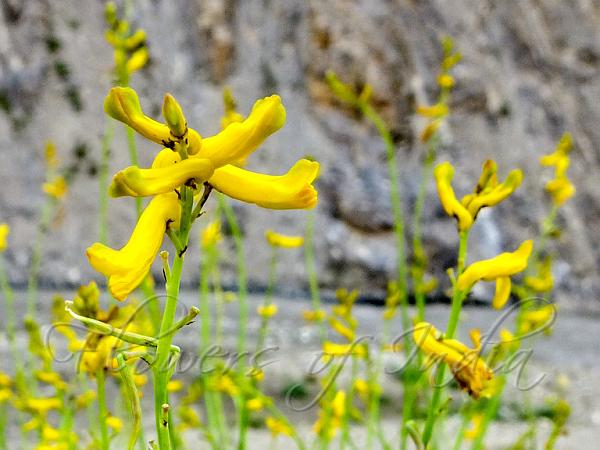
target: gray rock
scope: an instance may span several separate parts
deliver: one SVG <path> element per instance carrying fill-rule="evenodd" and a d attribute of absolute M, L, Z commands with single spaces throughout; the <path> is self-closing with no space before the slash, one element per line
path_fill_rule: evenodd
<path fill-rule="evenodd" d="M 600 192 L 597 183 L 600 137 L 600 11 L 591 1 L 579 0 L 564 2 L 484 2 L 471 0 L 441 1 L 265 1 L 138 0 L 133 21 L 147 30 L 153 63 L 131 80 L 147 110 L 158 116 L 163 94 L 170 91 L 181 102 L 191 125 L 206 136 L 218 131 L 223 85 L 230 85 L 246 113 L 256 98 L 275 92 L 281 93 L 288 111 L 288 124 L 251 158 L 250 169 L 279 174 L 308 153 L 323 163 L 315 240 L 320 280 L 325 287 L 359 287 L 364 294 L 383 293 L 387 279 L 394 275 L 395 258 L 384 150 L 372 127 L 348 110 L 336 104 L 322 79 L 329 68 L 357 87 L 372 84 L 374 102 L 389 123 L 397 142 L 408 236 L 424 150 L 416 138 L 424 122 L 413 114 L 415 104 L 432 102 L 436 94 L 435 76 L 440 59 L 439 36 L 452 35 L 464 58 L 455 71 L 457 81 L 450 120 L 443 130 L 439 160 L 450 160 L 458 167 L 454 186 L 460 194 L 472 189 L 484 159 L 495 158 L 503 175 L 516 166 L 524 169 L 526 180 L 516 195 L 482 217 L 472 231 L 470 260 L 513 249 L 521 240 L 533 236 L 548 207 L 542 190 L 549 173 L 538 166 L 538 157 L 551 151 L 564 130 L 573 132 L 575 143 L 570 172 L 579 192 L 562 210 L 559 219 L 565 230 L 556 248 L 557 299 L 564 304 L 584 310 L 600 310 L 597 270 L 599 257 Z M 83 250 L 97 238 L 98 182 L 94 172 L 100 159 L 100 139 L 106 126 L 101 102 L 111 83 L 112 52 L 104 40 L 102 3 L 69 1 L 56 2 L 5 2 L 0 19 L 0 130 L 3 157 L 0 172 L 5 188 L 0 191 L 0 219 L 11 223 L 10 278 L 17 285 L 26 281 L 38 211 L 43 200 L 43 144 L 48 138 L 56 142 L 63 163 L 77 171 L 68 199 L 46 240 L 41 275 L 45 284 L 78 284 L 99 276 L 87 266 Z M 265 286 L 270 252 L 262 237 L 266 227 L 289 233 L 303 233 L 306 213 L 264 211 L 249 205 L 236 206 L 244 230 L 252 286 Z M 454 262 L 457 240 L 452 221 L 442 213 L 430 181 L 425 218 L 424 245 L 439 277 Z M 110 202 L 111 226 L 110 243 L 122 246 L 135 223 L 131 199 L 117 199 Z M 281 253 L 280 284 L 292 289 L 306 288 L 302 253 L 296 250 Z M 124 134 L 119 126 L 112 147 L 111 173 L 129 164 Z M 230 241 L 223 245 L 225 281 L 235 283 L 233 248 Z M 187 283 L 199 280 L 196 232 L 185 275 Z M 147 166 L 158 147 L 139 138 L 140 162 Z M 76 158 L 74 150 L 83 143 L 89 148 L 86 158 Z"/>

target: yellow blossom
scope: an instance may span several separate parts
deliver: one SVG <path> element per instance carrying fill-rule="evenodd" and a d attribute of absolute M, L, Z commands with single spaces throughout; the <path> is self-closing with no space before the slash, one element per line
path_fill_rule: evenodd
<path fill-rule="evenodd" d="M 539 264 L 538 271 L 537 275 L 533 276 L 534 275 L 525 276 L 523 281 L 524 281 L 525 286 L 534 291 L 540 293 L 547 292 L 552 290 L 554 285 L 554 281 L 551 269 L 552 262 L 551 258 L 547 257 L 543 262 Z"/>
<path fill-rule="evenodd" d="M 27 410 L 34 412 L 42 416 L 46 416 L 50 410 L 57 410 L 62 408 L 62 401 L 58 398 L 52 397 L 50 398 L 30 398 L 26 399 L 24 405 Z"/>
<path fill-rule="evenodd" d="M 46 164 L 49 169 L 53 169 L 57 167 L 58 163 L 56 148 L 53 142 L 49 141 L 46 144 L 45 148 L 45 152 L 44 157 L 45 155 Z"/>
<path fill-rule="evenodd" d="M 442 119 L 437 119 L 429 122 L 423 130 L 420 136 L 420 142 L 426 143 L 436 134 L 442 123 Z"/>
<path fill-rule="evenodd" d="M 271 433 L 272 437 L 276 437 L 279 435 L 284 435 L 291 436 L 294 434 L 292 428 L 288 424 L 281 420 L 270 416 L 265 419 L 265 424 Z"/>
<path fill-rule="evenodd" d="M 0 404 L 2 404 L 6 402 L 11 399 L 12 395 L 12 391 L 11 393 L 10 389 L 4 388 L 0 388 Z"/>
<path fill-rule="evenodd" d="M 345 325 L 339 320 L 334 317 L 329 318 L 329 322 L 333 330 L 340 334 L 344 338 L 351 342 L 355 339 L 355 334 L 354 330 L 350 328 Z"/>
<path fill-rule="evenodd" d="M 522 336 L 543 328 L 545 334 L 550 334 L 551 330 L 550 326 L 556 318 L 557 306 L 553 304 L 547 304 L 539 308 L 524 311 L 521 315 L 519 322 L 519 334 Z"/>
<path fill-rule="evenodd" d="M 356 356 L 362 358 L 366 357 L 368 352 L 367 347 L 363 344 L 342 344 L 334 343 L 326 340 L 323 344 L 323 355 L 332 357 L 350 355 Z"/>
<path fill-rule="evenodd" d="M 470 334 L 475 344 L 475 348 L 470 348 L 458 340 L 445 338 L 434 326 L 426 322 L 418 322 L 413 329 L 414 341 L 423 352 L 430 356 L 439 358 L 447 364 L 451 370 L 455 379 L 461 388 L 469 393 L 472 397 L 477 398 L 481 395 L 486 386 L 493 377 L 493 373 L 480 356 L 480 339 L 478 331 Z"/>
<path fill-rule="evenodd" d="M 44 183 L 42 187 L 43 191 L 48 195 L 58 199 L 62 198 L 67 193 L 68 187 L 67 183 L 64 177 L 60 176 L 56 176 L 51 182 Z"/>
<path fill-rule="evenodd" d="M 273 247 L 292 248 L 301 247 L 304 243 L 304 237 L 300 236 L 292 236 L 280 234 L 270 230 L 265 231 L 265 237 L 268 243 Z"/>
<path fill-rule="evenodd" d="M 565 133 L 557 145 L 555 151 L 548 155 L 540 157 L 540 164 L 546 166 L 554 166 L 555 170 L 555 174 L 554 179 L 545 184 L 545 189 L 551 195 L 553 202 L 556 206 L 561 206 L 570 198 L 575 194 L 576 190 L 574 186 L 568 178 L 566 173 L 570 163 L 569 154 L 572 148 L 572 137 L 569 133 Z"/>
<path fill-rule="evenodd" d="M 308 322 L 321 322 L 326 316 L 326 312 L 323 310 L 303 310 L 302 315 L 303 319 Z"/>
<path fill-rule="evenodd" d="M 257 397 L 249 399 L 246 403 L 246 408 L 250 411 L 259 411 L 263 409 L 264 407 L 264 402 L 261 398 Z"/>
<path fill-rule="evenodd" d="M 264 208 L 275 209 L 311 209 L 317 204 L 317 192 L 312 185 L 318 173 L 319 166 L 317 162 L 301 159 L 284 175 L 277 176 L 255 173 L 230 165 L 224 166 L 215 170 L 213 175 L 208 182 L 217 190 L 228 196 L 247 203 L 253 203 Z"/>
<path fill-rule="evenodd" d="M 130 196 L 134 197 L 151 196 L 159 194 L 164 194 L 172 191 L 184 184 L 187 184 L 195 186 L 200 185 L 211 177 L 214 170 L 212 164 L 209 160 L 197 158 L 192 159 L 190 158 L 179 162 L 168 167 L 141 169 L 136 166 L 131 166 L 116 173 L 113 178 L 109 191 L 112 197 Z"/>
<path fill-rule="evenodd" d="M 216 379 L 214 385 L 215 389 L 221 392 L 226 393 L 232 397 L 239 395 L 240 391 L 239 387 L 235 384 L 233 380 L 229 375 L 225 374 L 220 374 Z"/>
<path fill-rule="evenodd" d="M 257 313 L 262 317 L 266 318 L 270 318 L 277 314 L 278 309 L 277 305 L 276 305 L 272 303 L 268 305 L 261 305 L 257 307 Z"/>
<path fill-rule="evenodd" d="M 424 117 L 433 118 L 438 118 L 443 117 L 448 114 L 448 106 L 444 103 L 439 103 L 434 105 L 429 106 L 419 105 L 416 110 L 417 114 L 418 114 Z"/>
<path fill-rule="evenodd" d="M 167 390 L 170 392 L 177 392 L 181 391 L 184 387 L 184 384 L 182 380 L 170 380 L 167 385 Z"/>
<path fill-rule="evenodd" d="M 10 232 L 10 228 L 8 224 L 4 223 L 3 223 L 1 224 L 0 225 L 0 252 L 2 252 L 6 250 L 7 246 L 7 238 Z"/>
<path fill-rule="evenodd" d="M 42 431 L 42 439 L 46 441 L 58 441 L 61 437 L 61 432 L 57 429 L 47 424 L 43 426 Z"/>
<path fill-rule="evenodd" d="M 63 381 L 61 377 L 58 373 L 51 371 L 37 371 L 36 376 L 39 381 L 49 384 L 53 386 L 58 390 L 64 390 L 68 387 L 67 383 Z"/>
<path fill-rule="evenodd" d="M 218 220 L 214 220 L 207 225 L 201 232 L 201 241 L 203 247 L 208 247 L 216 244 L 222 239 L 221 230 L 221 222 Z"/>
<path fill-rule="evenodd" d="M 481 280 L 486 281 L 496 281 L 496 289 L 494 298 L 492 303 L 495 309 L 499 309 L 503 307 L 510 296 L 511 288 L 511 276 L 523 271 L 527 266 L 528 259 L 533 249 L 533 240 L 526 240 L 513 252 L 505 252 L 493 258 L 476 262 L 468 266 L 463 273 L 458 276 L 456 287 L 462 291 L 466 291 L 472 287 L 475 283 Z"/>
<path fill-rule="evenodd" d="M 455 84 L 455 80 L 453 76 L 447 73 L 441 73 L 437 78 L 438 85 L 443 88 L 448 88 L 446 89 L 452 88 Z"/>
<path fill-rule="evenodd" d="M 122 430 L 123 426 L 123 423 L 121 419 L 115 416 L 111 415 L 109 415 L 106 419 L 106 424 L 112 429 L 116 432 L 118 433 Z"/>
<path fill-rule="evenodd" d="M 458 223 L 458 227 L 460 231 L 468 230 L 472 225 L 481 209 L 485 207 L 496 205 L 508 197 L 518 188 L 522 181 L 522 171 L 518 169 L 511 171 L 503 183 L 498 183 L 496 173 L 497 167 L 494 161 L 488 160 L 483 164 L 482 173 L 473 193 L 466 195 L 458 202 L 451 184 L 455 170 L 450 163 L 446 162 L 437 165 L 434 171 L 439 198 L 443 207 L 447 214 L 456 218 Z"/>
<path fill-rule="evenodd" d="M 175 193 L 161 194 L 153 198 L 141 215 L 128 243 L 118 251 L 97 242 L 87 249 L 86 253 L 92 267 L 109 278 L 108 288 L 115 299 L 123 301 L 144 279 L 161 246 L 167 228 L 177 228 L 180 214 L 180 205 Z"/>
<path fill-rule="evenodd" d="M 483 413 L 476 413 L 471 419 L 471 429 L 465 430 L 464 435 L 466 439 L 473 440 L 481 433 L 482 429 L 482 425 L 484 416 Z"/>

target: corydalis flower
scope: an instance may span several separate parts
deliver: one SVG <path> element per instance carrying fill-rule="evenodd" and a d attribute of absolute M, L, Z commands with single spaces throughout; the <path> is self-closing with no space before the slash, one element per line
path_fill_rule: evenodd
<path fill-rule="evenodd" d="M 425 322 L 418 322 L 413 329 L 413 338 L 418 347 L 425 353 L 434 358 L 440 359 L 448 365 L 455 379 L 462 389 L 466 391 L 474 398 L 479 398 L 493 377 L 493 372 L 486 364 L 480 356 L 481 347 L 480 340 L 480 334 L 478 330 L 472 330 L 471 337 L 475 348 L 470 348 L 458 340 L 445 338 L 432 324 Z"/>
<path fill-rule="evenodd" d="M 476 262 L 468 266 L 459 276 L 456 282 L 456 287 L 462 291 L 467 291 L 477 282 L 481 280 L 486 281 L 496 281 L 496 288 L 494 298 L 492 303 L 494 308 L 499 309 L 505 305 L 511 293 L 511 276 L 521 272 L 527 267 L 528 259 L 532 251 L 533 245 L 533 240 L 526 240 L 513 252 L 505 252 L 493 258 Z"/>
<path fill-rule="evenodd" d="M 293 236 L 285 235 L 277 233 L 272 230 L 267 230 L 265 233 L 265 238 L 270 245 L 274 247 L 291 248 L 301 247 L 304 243 L 304 237 L 300 236 Z"/>
<path fill-rule="evenodd" d="M 555 169 L 555 175 L 554 179 L 545 184 L 545 189 L 551 196 L 553 201 L 556 206 L 561 206 L 570 198 L 574 195 L 576 190 L 574 186 L 568 178 L 566 173 L 570 163 L 569 154 L 572 148 L 572 138 L 569 133 L 565 133 L 557 145 L 555 150 L 552 154 L 546 155 L 540 158 L 540 164 L 544 166 L 553 166 Z"/>
<path fill-rule="evenodd" d="M 7 247 L 7 238 L 10 232 L 10 228 L 8 224 L 4 223 L 0 224 L 0 252 L 3 252 Z"/>
<path fill-rule="evenodd" d="M 522 171 L 518 169 L 511 171 L 503 183 L 498 183 L 496 172 L 498 167 L 493 160 L 488 160 L 483 164 L 482 173 L 473 193 L 464 196 L 460 201 L 456 197 L 451 182 L 454 175 L 454 168 L 448 161 L 437 165 L 434 172 L 439 197 L 443 207 L 447 214 L 456 218 L 459 231 L 465 231 L 470 229 L 480 210 L 485 207 L 496 205 L 508 197 L 518 188 L 522 181 Z"/>
<path fill-rule="evenodd" d="M 95 269 L 109 277 L 109 288 L 116 299 L 123 300 L 144 279 L 160 248 L 166 231 L 177 227 L 181 210 L 179 198 L 181 186 L 191 187 L 196 197 L 200 195 L 198 188 L 205 184 L 227 195 L 242 201 L 273 209 L 302 209 L 314 207 L 317 201 L 317 193 L 312 184 L 318 173 L 319 163 L 301 159 L 285 174 L 276 176 L 251 172 L 234 165 L 257 149 L 267 137 L 282 127 L 285 121 L 285 111 L 279 97 L 275 95 L 258 100 L 246 119 L 229 123 L 223 131 L 214 136 L 203 139 L 197 131 L 189 128 L 180 106 L 172 96 L 166 94 L 163 106 L 163 113 L 166 125 L 144 115 L 136 92 L 130 88 L 114 87 L 105 100 L 105 111 L 112 117 L 128 125 L 145 137 L 165 147 L 155 158 L 151 168 L 145 169 L 133 166 L 118 172 L 114 177 L 109 191 L 112 196 L 155 196 L 140 218 L 128 244 L 118 251 L 97 243 L 87 250 L 88 259 Z"/>

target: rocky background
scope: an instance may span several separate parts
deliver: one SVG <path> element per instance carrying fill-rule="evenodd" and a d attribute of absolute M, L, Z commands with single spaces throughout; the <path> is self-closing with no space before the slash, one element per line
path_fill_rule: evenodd
<path fill-rule="evenodd" d="M 164 92 L 171 92 L 183 106 L 191 126 L 206 136 L 217 132 L 222 111 L 221 89 L 231 85 L 242 112 L 248 112 L 255 99 L 275 92 L 281 94 L 288 113 L 287 125 L 251 158 L 249 169 L 281 174 L 299 158 L 310 153 L 322 163 L 315 236 L 320 282 L 325 287 L 358 287 L 366 298 L 382 297 L 387 279 L 394 275 L 395 256 L 384 149 L 373 128 L 335 102 L 323 81 L 325 70 L 334 69 L 345 82 L 373 85 L 375 102 L 394 131 L 400 167 L 405 214 L 410 223 L 424 149 L 416 139 L 424 123 L 413 112 L 416 104 L 432 102 L 436 95 L 435 75 L 441 59 L 440 36 L 451 35 L 464 58 L 454 71 L 457 81 L 451 105 L 453 115 L 443 130 L 439 158 L 456 164 L 455 190 L 461 194 L 472 189 L 485 158 L 497 159 L 502 176 L 516 166 L 525 170 L 525 183 L 507 202 L 481 215 L 471 235 L 470 261 L 512 249 L 534 234 L 549 206 L 542 187 L 550 173 L 538 165 L 538 157 L 551 151 L 564 131 L 572 131 L 575 143 L 570 173 L 579 193 L 562 208 L 559 220 L 565 231 L 556 250 L 557 299 L 565 307 L 588 311 L 600 311 L 600 280 L 596 273 L 600 256 L 600 183 L 600 3 L 596 0 L 421 0 L 277 0 L 135 0 L 134 23 L 147 31 L 152 60 L 148 67 L 133 77 L 131 84 L 139 92 L 144 108 L 158 117 Z M 45 245 L 41 276 L 44 286 L 70 286 L 98 277 L 85 261 L 84 249 L 97 239 L 98 179 L 101 140 L 106 124 L 101 103 L 111 84 L 112 51 L 104 39 L 103 2 L 91 0 L 0 0 L 0 180 L 0 219 L 12 225 L 8 257 L 14 285 L 25 285 L 43 195 L 44 141 L 54 140 L 63 163 L 78 173 Z M 275 212 L 235 203 L 245 233 L 251 285 L 258 290 L 266 284 L 269 250 L 262 236 L 267 227 L 283 233 L 304 233 L 307 212 Z M 425 216 L 425 246 L 438 275 L 454 263 L 457 238 L 453 221 L 443 214 L 431 182 Z M 123 245 L 135 223 L 132 199 L 110 201 L 110 244 Z M 302 250 L 283 252 L 279 283 L 288 291 L 302 292 L 306 285 Z M 124 133 L 119 126 L 112 148 L 111 173 L 129 164 Z M 235 284 L 233 248 L 230 238 L 223 243 L 226 283 Z M 197 282 L 198 250 L 188 251 L 186 281 Z M 138 138 L 140 160 L 148 165 L 158 147 Z M 485 301 L 490 291 L 477 291 Z"/>

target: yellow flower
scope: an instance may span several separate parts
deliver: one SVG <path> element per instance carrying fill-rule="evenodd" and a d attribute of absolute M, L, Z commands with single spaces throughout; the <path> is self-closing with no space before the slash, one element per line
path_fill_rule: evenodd
<path fill-rule="evenodd" d="M 302 312 L 303 319 L 308 322 L 321 322 L 326 316 L 326 312 L 323 310 L 306 310 Z"/>
<path fill-rule="evenodd" d="M 446 116 L 448 113 L 448 106 L 444 103 L 440 103 L 430 106 L 419 105 L 416 110 L 417 114 L 418 114 L 424 117 L 433 118 L 438 118 Z"/>
<path fill-rule="evenodd" d="M 576 193 L 576 187 L 572 184 L 568 178 L 563 177 L 561 178 L 557 178 L 546 183 L 545 188 L 547 192 L 551 195 L 553 201 L 556 206 L 561 206 Z"/>
<path fill-rule="evenodd" d="M 62 402 L 59 398 L 53 397 L 51 398 L 32 398 L 26 399 L 24 405 L 26 410 L 28 410 L 38 414 L 45 417 L 50 410 L 57 410 L 62 408 Z"/>
<path fill-rule="evenodd" d="M 250 411 L 259 411 L 263 409 L 264 407 L 264 402 L 261 398 L 255 397 L 257 398 L 252 398 L 247 401 L 246 404 L 246 408 Z"/>
<path fill-rule="evenodd" d="M 58 429 L 54 428 L 51 426 L 46 424 L 42 429 L 42 439 L 46 441 L 58 441 L 61 437 L 61 433 Z"/>
<path fill-rule="evenodd" d="M 576 190 L 574 186 L 567 177 L 566 173 L 570 163 L 569 154 L 572 148 L 572 137 L 569 133 L 565 133 L 557 145 L 555 151 L 551 154 L 540 157 L 540 164 L 546 166 L 554 166 L 555 170 L 555 175 L 554 179 L 545 184 L 545 190 L 551 195 L 553 202 L 556 206 L 560 206 L 575 194 Z"/>
<path fill-rule="evenodd" d="M 355 333 L 354 330 L 346 326 L 340 321 L 334 317 L 331 317 L 329 320 L 330 326 L 331 324 L 332 329 L 338 333 L 349 341 L 353 341 L 355 337 Z"/>
<path fill-rule="evenodd" d="M 271 433 L 272 437 L 276 437 L 279 435 L 284 435 L 291 436 L 294 434 L 292 428 L 288 424 L 283 421 L 270 416 L 265 419 L 265 424 Z"/>
<path fill-rule="evenodd" d="M 3 388 L 10 387 L 12 384 L 12 380 L 10 376 L 4 372 L 0 372 L 0 387 Z"/>
<path fill-rule="evenodd" d="M 201 241 L 203 247 L 208 247 L 216 244 L 222 239 L 221 230 L 221 222 L 218 220 L 214 220 L 207 225 L 204 229 L 201 234 Z"/>
<path fill-rule="evenodd" d="M 232 397 L 239 395 L 240 389 L 234 382 L 232 378 L 227 374 L 218 375 L 214 383 L 214 388 L 219 391 L 226 393 Z"/>
<path fill-rule="evenodd" d="M 223 129 L 232 123 L 242 122 L 245 119 L 243 115 L 237 112 L 237 105 L 232 92 L 230 88 L 226 88 L 223 90 L 224 114 L 221 120 L 221 128 Z"/>
<path fill-rule="evenodd" d="M 270 209 L 311 209 L 317 204 L 317 192 L 311 184 L 318 174 L 319 166 L 317 162 L 301 159 L 284 175 L 276 176 L 255 173 L 230 165 L 224 166 L 215 170 L 213 175 L 208 182 L 217 190 L 235 199 Z"/>
<path fill-rule="evenodd" d="M 64 177 L 58 176 L 54 178 L 52 182 L 48 182 L 43 184 L 42 188 L 45 193 L 57 199 L 62 198 L 66 193 L 68 189 L 67 183 Z"/>
<path fill-rule="evenodd" d="M 10 232 L 10 228 L 8 224 L 4 223 L 3 223 L 1 224 L 0 225 L 0 252 L 2 252 L 6 250 L 7 246 L 7 238 Z"/>
<path fill-rule="evenodd" d="M 455 80 L 453 76 L 447 73 L 443 73 L 439 75 L 438 74 L 437 81 L 439 86 L 443 88 L 448 88 L 446 89 L 452 88 L 455 84 Z"/>
<path fill-rule="evenodd" d="M 114 175 L 109 191 L 112 197 L 130 196 L 134 197 L 149 196 L 168 193 L 174 190 L 184 184 L 195 186 L 200 185 L 211 177 L 214 171 L 212 163 L 208 159 L 190 158 L 167 167 L 163 167 L 146 169 L 141 169 L 136 166 L 132 166 L 120 171 Z"/>
<path fill-rule="evenodd" d="M 116 432 L 118 433 L 122 430 L 123 426 L 123 423 L 121 419 L 115 416 L 111 415 L 109 415 L 106 419 L 106 424 L 112 429 Z"/>
<path fill-rule="evenodd" d="M 342 390 L 337 391 L 331 404 L 332 408 L 333 416 L 337 418 L 341 418 L 345 415 L 346 409 L 346 392 Z"/>
<path fill-rule="evenodd" d="M 265 237 L 268 243 L 273 247 L 292 248 L 301 247 L 304 243 L 304 237 L 300 236 L 292 236 L 280 234 L 270 230 L 265 231 Z"/>
<path fill-rule="evenodd" d="M 153 198 L 141 215 L 128 243 L 118 251 L 97 242 L 87 249 L 86 254 L 92 267 L 109 278 L 108 287 L 114 298 L 121 301 L 125 299 L 142 281 L 150 270 L 151 265 L 159 251 L 167 228 L 177 228 L 180 215 L 180 205 L 175 193 L 161 194 Z"/>
<path fill-rule="evenodd" d="M 475 283 L 481 280 L 486 281 L 496 281 L 496 289 L 494 298 L 492 303 L 494 308 L 498 309 L 502 308 L 508 299 L 511 291 L 511 276 L 523 271 L 527 266 L 528 260 L 533 248 L 533 240 L 526 240 L 513 252 L 505 252 L 493 258 L 476 262 L 468 266 L 463 273 L 458 276 L 456 287 L 462 291 L 466 291 L 472 287 Z"/>
<path fill-rule="evenodd" d="M 39 381 L 49 384 L 53 386 L 58 390 L 64 390 L 68 387 L 67 383 L 63 381 L 61 377 L 58 373 L 50 371 L 37 371 L 36 376 Z"/>
<path fill-rule="evenodd" d="M 181 391 L 184 387 L 184 383 L 180 380 L 170 380 L 167 385 L 167 390 L 170 392 L 177 392 Z"/>
<path fill-rule="evenodd" d="M 45 148 L 45 152 L 44 157 L 45 155 L 46 164 L 49 169 L 55 169 L 58 164 L 58 159 L 56 155 L 56 148 L 53 142 L 49 141 L 46 144 Z"/>
<path fill-rule="evenodd" d="M 447 364 L 451 370 L 455 379 L 461 388 L 477 399 L 493 377 L 493 372 L 486 364 L 480 356 L 479 332 L 470 333 L 476 348 L 470 348 L 458 340 L 445 338 L 434 326 L 426 322 L 418 322 L 413 329 L 413 337 L 415 342 L 423 352 L 430 356 L 439 358 Z"/>
<path fill-rule="evenodd" d="M 544 334 L 551 334 L 551 330 L 550 326 L 555 319 L 557 311 L 557 306 L 553 304 L 547 304 L 539 308 L 523 312 L 520 318 L 519 325 L 519 332 L 520 336 L 533 332 L 544 327 Z"/>
<path fill-rule="evenodd" d="M 145 115 L 142 110 L 137 94 L 133 89 L 126 87 L 113 87 L 106 98 L 104 104 L 104 109 L 107 114 L 113 118 L 124 123 L 132 128 L 147 139 L 162 145 L 166 147 L 173 148 L 175 143 L 175 137 L 171 135 L 171 131 L 167 125 L 156 121 Z M 196 131 L 190 128 L 188 131 L 188 152 L 190 155 L 198 153 L 202 145 L 202 138 Z"/>
<path fill-rule="evenodd" d="M 464 435 L 466 439 L 470 440 L 474 440 L 482 431 L 483 413 L 476 413 L 471 419 L 471 429 L 465 430 Z"/>
<path fill-rule="evenodd" d="M 0 404 L 2 404 L 6 402 L 11 399 L 12 395 L 12 393 L 9 389 L 5 388 L 0 388 Z"/>
<path fill-rule="evenodd" d="M 277 314 L 278 309 L 277 305 L 273 304 L 265 305 L 261 305 L 257 307 L 257 313 L 262 317 L 266 318 L 270 318 Z"/>
<path fill-rule="evenodd" d="M 547 257 L 543 262 L 539 264 L 537 276 L 524 276 L 524 284 L 533 291 L 541 293 L 551 291 L 554 285 L 554 279 L 552 274 L 551 267 L 552 261 L 550 257 Z"/>
<path fill-rule="evenodd" d="M 481 209 L 488 206 L 494 206 L 508 197 L 518 188 L 522 181 L 522 171 L 518 169 L 511 171 L 503 183 L 498 184 L 496 173 L 497 167 L 494 161 L 488 160 L 483 164 L 482 173 L 473 193 L 465 196 L 458 202 L 451 184 L 454 173 L 454 169 L 450 163 L 446 162 L 437 165 L 434 171 L 439 198 L 443 207 L 447 214 L 456 218 L 458 222 L 458 227 L 460 231 L 468 230 L 472 225 Z"/>
<path fill-rule="evenodd" d="M 442 123 L 442 119 L 436 119 L 429 122 L 422 132 L 420 136 L 421 142 L 426 143 L 436 134 L 438 130 Z"/>
<path fill-rule="evenodd" d="M 368 352 L 367 347 L 363 344 L 342 344 L 334 343 L 326 340 L 323 344 L 323 355 L 327 357 L 332 357 L 349 355 L 353 355 L 362 358 L 366 357 Z"/>

